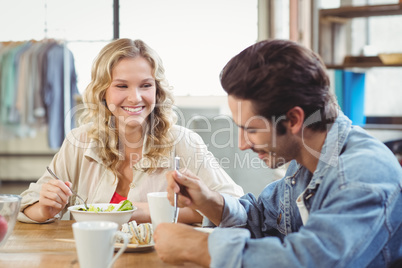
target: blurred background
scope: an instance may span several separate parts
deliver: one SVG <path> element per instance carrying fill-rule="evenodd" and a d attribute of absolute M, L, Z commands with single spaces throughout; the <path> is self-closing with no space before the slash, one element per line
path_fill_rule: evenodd
<path fill-rule="evenodd" d="M 51 42 L 56 42 L 60 48 L 60 67 L 64 74 L 55 82 L 60 90 L 56 104 L 59 118 L 56 132 L 61 138 L 74 127 L 73 107 L 80 103 L 80 95 L 89 83 L 92 62 L 102 47 L 113 39 L 120 38 L 142 39 L 159 53 L 163 61 L 169 83 L 174 87 L 179 123 L 198 132 L 230 176 L 247 191 L 258 195 L 267 184 L 282 177 L 286 167 L 278 170 L 268 169 L 252 151 L 241 152 L 237 147 L 237 129 L 231 122 L 226 96 L 219 83 L 219 73 L 228 60 L 245 48 L 260 40 L 271 38 L 292 39 L 312 49 L 321 55 L 327 65 L 332 87 L 342 105 L 345 97 L 343 87 L 346 74 L 351 73 L 359 93 L 358 98 L 351 103 L 351 112 L 361 116 L 356 118 L 354 123 L 362 125 L 372 134 L 393 148 L 402 137 L 402 63 L 387 65 L 379 61 L 378 54 L 402 52 L 402 9 L 399 0 L 238 0 L 79 0 L 0 0 L 0 193 L 19 193 L 40 177 L 60 145 L 60 140 L 52 140 L 55 126 L 44 111 L 30 107 L 30 100 L 37 98 L 34 88 L 30 89 L 37 79 L 37 67 L 24 68 L 23 62 L 33 64 L 37 59 L 23 56 L 22 52 L 35 46 L 39 50 L 42 45 Z M 10 45 L 24 49 L 10 56 Z M 42 101 L 48 105 L 56 105 L 47 100 Z"/>

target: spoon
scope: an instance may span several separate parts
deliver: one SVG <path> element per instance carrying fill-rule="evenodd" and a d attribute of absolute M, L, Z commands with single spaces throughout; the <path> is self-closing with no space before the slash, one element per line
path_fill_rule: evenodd
<path fill-rule="evenodd" d="M 87 211 L 89 208 L 87 204 L 86 201 L 85 201 L 73 190 L 69 187 L 69 188 L 73 194 L 77 197 L 83 202 L 86 209 Z M 48 172 L 56 179 L 57 179 L 64 182 L 64 181 L 59 178 L 49 167 L 46 167 Z"/>

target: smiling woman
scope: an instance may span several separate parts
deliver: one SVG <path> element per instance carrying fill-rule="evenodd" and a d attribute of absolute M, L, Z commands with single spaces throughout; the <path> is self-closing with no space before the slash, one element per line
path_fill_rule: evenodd
<path fill-rule="evenodd" d="M 148 61 L 142 57 L 122 59 L 114 68 L 112 74 L 112 82 L 110 86 L 106 91 L 105 99 L 108 107 L 116 119 L 116 127 L 118 127 L 122 133 L 128 132 L 127 134 L 142 133 L 136 130 L 146 119 L 153 110 L 155 106 L 156 86 L 155 79 L 153 78 L 152 69 Z"/>

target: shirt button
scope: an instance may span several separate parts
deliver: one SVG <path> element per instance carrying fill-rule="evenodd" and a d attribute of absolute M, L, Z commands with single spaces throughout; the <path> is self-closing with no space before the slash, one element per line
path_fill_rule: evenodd
<path fill-rule="evenodd" d="M 295 179 L 292 179 L 291 184 L 294 185 L 295 185 L 296 182 Z"/>

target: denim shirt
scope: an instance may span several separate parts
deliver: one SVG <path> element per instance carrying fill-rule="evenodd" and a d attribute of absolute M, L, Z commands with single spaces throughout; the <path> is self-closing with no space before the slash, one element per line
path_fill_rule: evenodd
<path fill-rule="evenodd" d="M 340 114 L 328 133 L 321 152 L 317 168 L 313 174 L 304 167 L 292 160 L 284 178 L 268 185 L 257 199 L 250 193 L 238 200 L 228 195 L 223 194 L 225 202 L 221 225 L 210 234 L 208 241 L 212 267 L 368 267 L 388 267 L 402 257 L 402 169 L 395 157 L 381 142 L 372 137 L 359 127 L 353 126 L 346 116 Z M 308 221 L 303 225 L 295 200 L 304 191 L 304 202 L 309 213 Z"/>

